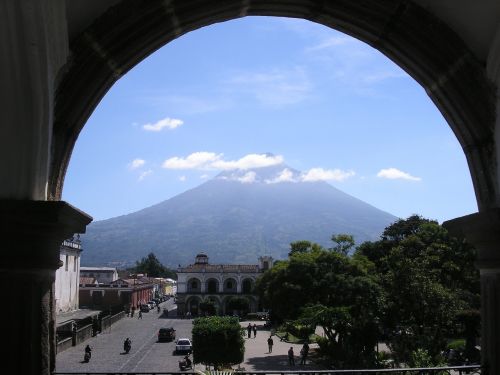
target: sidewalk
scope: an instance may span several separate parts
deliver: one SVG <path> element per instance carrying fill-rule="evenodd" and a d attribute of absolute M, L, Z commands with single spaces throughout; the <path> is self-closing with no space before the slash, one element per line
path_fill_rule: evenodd
<path fill-rule="evenodd" d="M 313 363 L 308 359 L 306 365 L 299 365 L 300 359 L 300 351 L 303 344 L 292 344 L 280 341 L 277 336 L 273 336 L 274 345 L 272 354 L 268 352 L 267 340 L 270 335 L 270 330 L 263 327 L 264 323 L 261 321 L 246 321 L 240 323 L 242 327 L 246 328 L 249 322 L 258 326 L 256 338 L 254 338 L 252 333 L 251 338 L 247 338 L 246 329 L 245 332 L 245 350 L 244 361 L 241 365 L 241 369 L 246 372 L 257 371 L 278 371 L 289 370 L 293 371 L 308 370 L 322 370 L 323 368 Z M 295 354 L 295 366 L 289 366 L 287 352 L 292 346 Z M 311 351 L 318 347 L 316 344 L 310 344 Z"/>

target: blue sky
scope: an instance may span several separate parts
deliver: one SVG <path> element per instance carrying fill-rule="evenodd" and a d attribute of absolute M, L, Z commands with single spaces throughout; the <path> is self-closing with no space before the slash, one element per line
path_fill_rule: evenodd
<path fill-rule="evenodd" d="M 376 50 L 344 34 L 304 20 L 260 17 L 249 17 L 207 27 L 187 34 L 160 49 L 134 68 L 113 86 L 91 116 L 77 141 L 66 176 L 63 198 L 99 220 L 129 213 L 162 201 L 197 186 L 223 170 L 255 167 L 281 162 L 301 171 L 312 180 L 325 180 L 341 190 L 399 217 L 406 217 L 414 213 L 442 221 L 477 211 L 470 175 L 462 149 L 443 117 L 420 86 L 401 69 Z M 274 157 L 261 156 L 266 152 L 272 153 Z"/>

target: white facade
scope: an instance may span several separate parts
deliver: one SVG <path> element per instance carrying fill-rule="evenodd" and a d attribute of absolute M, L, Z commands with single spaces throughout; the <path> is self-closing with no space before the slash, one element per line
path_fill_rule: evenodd
<path fill-rule="evenodd" d="M 118 273 L 116 268 L 108 267 L 80 267 L 80 277 L 86 277 L 95 278 L 98 283 L 103 284 L 108 284 L 118 279 Z"/>
<path fill-rule="evenodd" d="M 200 303 L 209 300 L 215 303 L 218 313 L 223 314 L 233 313 L 227 309 L 227 302 L 233 297 L 237 296 L 246 298 L 249 302 L 249 312 L 256 312 L 258 308 L 258 299 L 253 292 L 256 280 L 265 270 L 271 268 L 273 264 L 272 257 L 265 256 L 259 258 L 259 264 L 243 265 L 209 264 L 208 257 L 204 254 L 198 254 L 194 264 L 184 267 L 179 268 L 177 274 L 178 278 L 177 283 L 177 299 L 178 311 L 181 315 L 189 312 L 192 316 L 199 313 L 198 307 Z"/>
<path fill-rule="evenodd" d="M 60 255 L 61 267 L 56 271 L 55 286 L 55 297 L 56 313 L 60 313 L 72 311 L 78 309 L 79 301 L 79 283 L 80 261 L 81 245 L 78 236 L 76 240 L 73 239 L 64 241 L 60 249 Z"/>

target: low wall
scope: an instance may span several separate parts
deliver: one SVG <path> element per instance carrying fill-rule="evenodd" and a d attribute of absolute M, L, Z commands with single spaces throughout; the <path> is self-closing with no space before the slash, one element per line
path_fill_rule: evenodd
<path fill-rule="evenodd" d="M 87 340 L 92 337 L 92 324 L 89 324 L 77 330 L 73 337 L 73 346 L 77 345 Z"/>
<path fill-rule="evenodd" d="M 125 312 L 122 311 L 112 316 L 107 316 L 101 319 L 101 330 L 104 331 L 109 328 L 110 328 L 110 326 L 114 324 L 125 316 Z"/>
<path fill-rule="evenodd" d="M 73 342 L 72 337 L 66 337 L 57 343 L 56 352 L 58 353 L 62 352 L 67 349 L 73 346 Z"/>

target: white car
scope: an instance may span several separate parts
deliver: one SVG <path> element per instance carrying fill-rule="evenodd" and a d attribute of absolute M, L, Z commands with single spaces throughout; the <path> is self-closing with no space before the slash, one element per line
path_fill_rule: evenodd
<path fill-rule="evenodd" d="M 190 354 L 192 351 L 192 344 L 189 338 L 179 338 L 176 343 L 176 347 L 175 350 L 176 354 L 182 353 L 186 353 Z"/>

